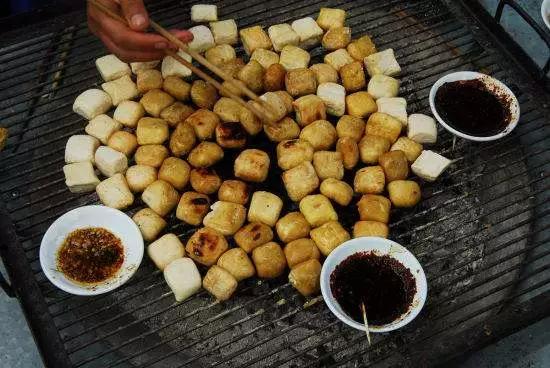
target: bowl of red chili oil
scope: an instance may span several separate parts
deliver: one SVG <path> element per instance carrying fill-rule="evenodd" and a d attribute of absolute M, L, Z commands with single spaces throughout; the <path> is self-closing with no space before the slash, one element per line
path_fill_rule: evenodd
<path fill-rule="evenodd" d="M 502 82 L 490 76 L 481 73 L 469 71 L 461 71 L 448 74 L 436 81 L 430 90 L 429 101 L 432 112 L 438 122 L 447 130 L 453 134 L 462 138 L 473 141 L 490 141 L 502 138 L 512 132 L 518 123 L 520 115 L 520 107 L 517 99 L 513 92 Z"/>
<path fill-rule="evenodd" d="M 364 305 L 370 332 L 388 332 L 403 327 L 414 319 L 422 309 L 427 295 L 427 281 L 421 265 L 411 252 L 394 241 L 377 237 L 362 237 L 350 240 L 337 247 L 325 260 L 321 273 L 321 290 L 325 302 L 334 315 L 344 323 L 359 330 L 365 330 L 361 306 Z"/>
<path fill-rule="evenodd" d="M 143 257 L 144 249 L 143 239 L 139 229 L 132 219 L 122 212 L 112 208 L 96 205 L 77 208 L 66 213 L 57 219 L 46 232 L 42 240 L 40 248 L 40 264 L 45 275 L 55 286 L 69 293 L 77 295 L 96 295 L 108 292 L 117 288 L 129 280 L 138 268 Z"/>

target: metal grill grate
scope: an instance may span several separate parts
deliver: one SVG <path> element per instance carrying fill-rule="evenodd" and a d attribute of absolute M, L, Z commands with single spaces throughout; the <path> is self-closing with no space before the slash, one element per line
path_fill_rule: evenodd
<path fill-rule="evenodd" d="M 66 191 L 62 171 L 64 145 L 68 136 L 82 132 L 85 122 L 71 111 L 72 101 L 82 91 L 100 83 L 93 60 L 106 52 L 98 41 L 90 35 L 83 22 L 4 48 L 0 54 L 0 124 L 10 129 L 10 139 L 0 158 L 0 195 L 15 226 L 15 237 L 6 236 L 7 249 L 1 249 L 47 361 L 58 367 L 162 367 L 333 366 L 434 364 L 475 347 L 542 316 L 550 295 L 550 182 L 547 177 L 550 161 L 550 128 L 546 121 L 546 95 L 536 89 L 481 35 L 471 33 L 470 20 L 459 3 L 434 0 L 395 1 L 296 1 L 292 3 L 262 0 L 216 1 L 222 18 L 236 18 L 240 28 L 255 24 L 269 25 L 314 15 L 322 5 L 346 9 L 354 36 L 370 33 L 381 50 L 392 46 L 403 69 L 401 95 L 408 99 L 410 112 L 428 112 L 427 97 L 430 87 L 441 75 L 456 70 L 477 70 L 494 75 L 512 88 L 521 102 L 522 119 L 515 133 L 497 142 L 478 144 L 456 141 L 443 130 L 435 149 L 457 161 L 438 183 L 423 185 L 423 200 L 416 209 L 392 212 L 391 237 L 409 248 L 419 259 L 427 273 L 430 291 L 424 311 L 410 326 L 395 334 L 374 336 L 374 345 L 368 349 L 363 333 L 345 327 L 331 315 L 320 297 L 307 301 L 300 297 L 284 279 L 264 281 L 255 279 L 244 282 L 231 300 L 219 304 L 203 292 L 180 304 L 176 304 L 160 272 L 146 259 L 132 280 L 122 288 L 107 295 L 90 298 L 72 296 L 53 288 L 39 268 L 38 250 L 42 234 L 55 218 L 71 208 L 98 202 L 95 194 L 76 196 Z M 151 15 L 165 26 L 189 25 L 189 6 L 194 2 L 162 0 L 150 4 Z M 172 219 L 172 230 L 185 239 L 190 230 Z M 322 49 L 312 51 L 313 62 L 322 59 Z M 139 203 L 129 213 L 139 210 Z"/>

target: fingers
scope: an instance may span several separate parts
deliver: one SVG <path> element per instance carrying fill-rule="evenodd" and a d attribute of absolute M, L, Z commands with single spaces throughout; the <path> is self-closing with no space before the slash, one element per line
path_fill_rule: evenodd
<path fill-rule="evenodd" d="M 146 30 L 149 26 L 149 17 L 142 0 L 121 0 L 120 5 L 122 9 L 122 13 L 128 22 L 132 30 L 137 31 L 142 31 Z"/>

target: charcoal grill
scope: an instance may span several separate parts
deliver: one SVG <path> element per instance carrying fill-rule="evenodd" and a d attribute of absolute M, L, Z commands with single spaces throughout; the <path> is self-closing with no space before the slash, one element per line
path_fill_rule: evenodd
<path fill-rule="evenodd" d="M 475 70 L 490 74 L 510 85 L 521 103 L 522 117 L 514 133 L 496 142 L 477 144 L 456 140 L 443 130 L 435 149 L 456 161 L 437 183 L 422 185 L 424 199 L 415 209 L 392 212 L 391 237 L 411 250 L 424 266 L 429 282 L 428 301 L 422 313 L 410 326 L 387 335 L 377 334 L 369 348 L 363 332 L 352 330 L 333 317 L 320 297 L 307 300 L 298 295 L 285 280 L 246 280 L 230 301 L 219 303 L 203 292 L 182 303 L 176 303 L 161 274 L 147 258 L 128 284 L 111 294 L 90 298 L 69 295 L 50 285 L 39 266 L 38 253 L 41 237 L 53 220 L 72 208 L 98 202 L 96 194 L 74 195 L 66 189 L 62 172 L 64 144 L 69 136 L 83 132 L 85 122 L 70 110 L 75 97 L 82 91 L 101 83 L 92 60 L 107 52 L 87 30 L 82 10 L 53 20 L 43 27 L 29 27 L 9 32 L 0 43 L 0 125 L 11 129 L 7 147 L 0 155 L 0 250 L 14 290 L 22 305 L 45 362 L 50 367 L 212 367 L 425 366 L 439 365 L 513 332 L 550 314 L 550 179 L 550 131 L 544 73 L 529 62 L 494 19 L 485 14 L 476 1 L 424 0 L 402 1 L 323 1 L 309 0 L 289 2 L 250 0 L 241 2 L 215 1 L 223 18 L 236 18 L 240 28 L 255 24 L 269 25 L 315 15 L 321 6 L 345 8 L 354 36 L 370 33 L 381 50 L 392 46 L 403 69 L 401 95 L 407 98 L 411 112 L 429 112 L 427 95 L 431 86 L 440 76 L 455 70 Z M 190 1 L 159 0 L 148 4 L 153 17 L 165 26 L 188 26 Z M 191 231 L 172 219 L 172 230 L 185 239 Z M 269 189 L 281 193 L 281 185 L 270 179 Z M 321 60 L 321 49 L 313 50 L 314 61 Z M 352 217 L 349 210 L 339 209 L 344 218 Z M 545 32 L 538 29 L 544 42 L 549 39 Z M 503 6 L 517 3 L 503 0 Z M 140 208 L 139 202 L 129 213 Z"/>

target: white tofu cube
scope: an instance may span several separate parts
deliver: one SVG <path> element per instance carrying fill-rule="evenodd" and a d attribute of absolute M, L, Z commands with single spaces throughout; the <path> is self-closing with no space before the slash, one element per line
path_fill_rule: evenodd
<path fill-rule="evenodd" d="M 90 135 L 100 140 L 102 144 L 107 144 L 108 140 L 113 133 L 121 129 L 122 125 L 118 122 L 114 120 L 110 117 L 106 115 L 102 114 L 97 116 L 88 122 L 85 128 L 85 132 Z"/>
<path fill-rule="evenodd" d="M 147 251 L 150 258 L 161 271 L 165 269 L 166 266 L 175 260 L 185 256 L 185 250 L 184 246 L 176 235 L 172 233 L 164 235 L 152 243 L 147 247 Z"/>
<path fill-rule="evenodd" d="M 248 215 L 248 222 L 260 222 L 272 227 L 276 224 L 283 206 L 282 200 L 276 195 L 269 192 L 261 191 L 257 191 L 252 195 Z"/>
<path fill-rule="evenodd" d="M 452 161 L 439 154 L 429 150 L 424 150 L 418 158 L 414 162 L 411 166 L 412 171 L 418 176 L 427 181 L 432 182 L 436 180 L 451 163 Z"/>
<path fill-rule="evenodd" d="M 81 93 L 75 100 L 73 107 L 73 111 L 88 120 L 90 120 L 97 116 L 106 112 L 112 107 L 112 101 L 110 96 L 104 91 L 97 89 L 90 89 Z"/>
<path fill-rule="evenodd" d="M 98 139 L 92 136 L 88 135 L 74 135 L 69 138 L 66 145 L 65 150 L 65 162 L 69 164 L 70 163 L 82 162 L 89 161 L 94 163 L 94 155 L 97 148 L 99 147 L 100 143 Z"/>
<path fill-rule="evenodd" d="M 103 90 L 108 93 L 111 98 L 113 106 L 118 106 L 122 101 L 127 100 L 131 100 L 137 97 L 139 93 L 137 86 L 128 75 L 126 75 L 118 79 L 108 82 L 102 84 Z"/>
<path fill-rule="evenodd" d="M 407 113 L 407 103 L 404 98 L 394 97 L 383 97 L 376 100 L 378 112 L 385 113 L 394 117 L 400 121 L 404 125 L 402 126 L 407 126 L 407 122 L 408 118 Z"/>
<path fill-rule="evenodd" d="M 106 82 L 118 79 L 126 75 L 131 75 L 131 71 L 130 66 L 126 63 L 122 62 L 116 55 L 111 54 L 99 58 L 95 60 L 96 66 L 104 81 Z"/>
<path fill-rule="evenodd" d="M 282 50 L 280 56 L 279 62 L 287 71 L 297 69 L 303 68 L 307 68 L 309 64 L 310 60 L 310 54 L 306 51 L 298 47 L 290 45 L 286 45 Z"/>
<path fill-rule="evenodd" d="M 372 54 L 364 58 L 364 63 L 368 73 L 371 77 L 380 74 L 389 76 L 393 76 L 397 75 L 402 71 L 395 57 L 393 49 L 388 49 L 383 51 Z"/>
<path fill-rule="evenodd" d="M 179 258 L 168 264 L 164 269 L 164 277 L 168 285 L 174 294 L 176 301 L 180 302 L 197 293 L 201 289 L 202 283 L 200 274 L 194 262 L 189 258 Z"/>
<path fill-rule="evenodd" d="M 296 32 L 292 28 L 289 24 L 284 23 L 271 26 L 268 29 L 268 33 L 273 45 L 275 51 L 280 52 L 286 45 L 298 46 L 300 42 L 300 38 Z"/>
<path fill-rule="evenodd" d="M 65 184 L 72 193 L 84 193 L 93 191 L 100 182 L 95 173 L 92 163 L 89 161 L 85 161 L 68 164 L 63 167 L 63 171 L 65 176 Z"/>
<path fill-rule="evenodd" d="M 327 82 L 319 85 L 317 89 L 317 96 L 322 99 L 326 107 L 326 112 L 331 115 L 336 116 L 341 116 L 345 114 L 346 104 L 345 102 L 346 92 L 344 87 L 336 83 Z"/>
<path fill-rule="evenodd" d="M 337 50 L 325 55 L 324 60 L 325 63 L 331 65 L 335 70 L 339 71 L 342 66 L 352 63 L 355 61 L 349 54 L 346 49 L 339 49 Z"/>
<path fill-rule="evenodd" d="M 116 121 L 128 127 L 135 128 L 139 119 L 143 118 L 145 111 L 141 103 L 134 101 L 122 101 L 117 107 L 114 112 L 113 117 Z"/>
<path fill-rule="evenodd" d="M 188 68 L 184 66 L 170 56 L 167 56 L 163 59 L 161 67 L 162 77 L 166 78 L 169 76 L 175 76 L 184 78 L 192 76 L 192 71 Z M 188 54 L 181 50 L 176 53 L 182 58 L 191 63 L 193 58 Z"/>
<path fill-rule="evenodd" d="M 292 29 L 297 33 L 300 38 L 300 47 L 306 49 L 312 48 L 320 43 L 323 35 L 323 31 L 312 17 L 306 17 L 294 21 L 291 25 Z"/>
<path fill-rule="evenodd" d="M 408 129 L 407 136 L 412 140 L 418 143 L 424 144 L 429 143 L 436 143 L 437 139 L 437 127 L 435 121 L 432 117 L 422 114 L 411 114 L 408 118 Z"/>
<path fill-rule="evenodd" d="M 124 175 L 120 174 L 115 175 L 106 179 L 97 185 L 96 190 L 97 193 L 101 202 L 106 206 L 117 209 L 122 209 L 126 208 L 132 204 L 134 200 L 134 197 L 128 186 Z"/>
<path fill-rule="evenodd" d="M 132 73 L 137 75 L 138 72 L 142 70 L 147 70 L 156 68 L 157 66 L 160 62 L 160 60 L 152 60 L 154 61 L 140 62 L 134 62 L 130 63 L 130 68 L 131 66 Z"/>
<path fill-rule="evenodd" d="M 191 20 L 198 23 L 203 22 L 218 21 L 217 12 L 217 5 L 201 4 L 196 4 L 191 7 Z"/>
<path fill-rule="evenodd" d="M 110 177 L 116 174 L 125 172 L 128 166 L 128 160 L 126 156 L 122 153 L 111 148 L 107 146 L 100 146 L 95 153 L 95 162 L 97 167 L 104 176 Z"/>
<path fill-rule="evenodd" d="M 212 22 L 210 24 L 210 28 L 214 38 L 216 45 L 225 44 L 233 45 L 238 43 L 238 28 L 236 23 L 234 19 L 222 20 L 224 21 Z"/>
<path fill-rule="evenodd" d="M 189 28 L 189 30 L 193 35 L 193 39 L 188 45 L 189 49 L 197 52 L 201 53 L 209 49 L 215 45 L 214 38 L 212 33 L 209 28 L 204 25 L 200 25 Z"/>
<path fill-rule="evenodd" d="M 400 81 L 396 79 L 391 77 L 380 74 L 372 76 L 369 82 L 367 91 L 375 100 L 384 97 L 396 97 L 399 92 Z"/>

